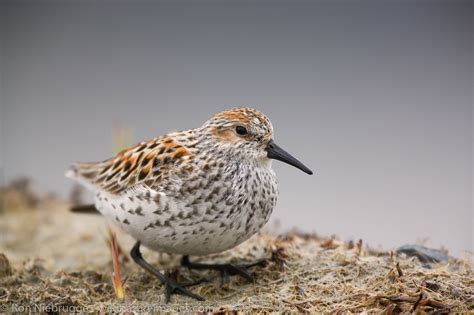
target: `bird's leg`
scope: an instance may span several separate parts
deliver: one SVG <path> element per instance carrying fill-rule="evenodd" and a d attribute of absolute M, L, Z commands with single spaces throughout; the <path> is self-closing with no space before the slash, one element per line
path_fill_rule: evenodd
<path fill-rule="evenodd" d="M 165 287 L 165 293 L 166 303 L 168 303 L 172 294 L 179 294 L 193 298 L 202 301 L 204 300 L 204 298 L 189 291 L 182 285 L 178 284 L 176 281 L 169 278 L 164 275 L 154 268 L 154 267 L 144 260 L 140 251 L 140 243 L 138 240 L 133 247 L 130 253 L 131 256 L 134 261 L 143 268 L 158 278 Z"/>
<path fill-rule="evenodd" d="M 228 275 L 238 275 L 242 277 L 251 282 L 255 281 L 254 277 L 247 269 L 251 267 L 264 264 L 266 261 L 266 259 L 261 259 L 249 264 L 239 265 L 229 263 L 225 264 L 209 264 L 194 262 L 189 261 L 189 256 L 183 256 L 181 262 L 182 266 L 184 266 L 190 269 L 200 269 L 198 270 L 207 269 L 211 269 L 220 271 L 222 278 L 226 279 Z"/>

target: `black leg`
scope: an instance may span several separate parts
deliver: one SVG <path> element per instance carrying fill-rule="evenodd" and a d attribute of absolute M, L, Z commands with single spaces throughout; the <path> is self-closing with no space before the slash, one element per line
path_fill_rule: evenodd
<path fill-rule="evenodd" d="M 183 256 L 181 262 L 182 266 L 184 266 L 190 269 L 200 269 L 198 270 L 207 269 L 211 269 L 220 271 L 222 278 L 225 279 L 229 275 L 238 275 L 242 277 L 251 282 L 255 280 L 251 273 L 247 269 L 254 266 L 261 265 L 265 263 L 266 259 L 261 259 L 255 262 L 243 265 L 238 265 L 227 263 L 229 264 L 207 264 L 195 262 L 191 262 L 189 259 L 189 256 Z"/>
<path fill-rule="evenodd" d="M 168 303 L 172 294 L 179 294 L 193 298 L 202 301 L 204 300 L 204 298 L 189 291 L 182 285 L 180 285 L 175 281 L 169 278 L 162 274 L 147 262 L 144 259 L 140 251 L 140 243 L 138 240 L 133 247 L 130 253 L 131 256 L 134 261 L 143 268 L 158 278 L 165 287 L 165 293 L 166 303 Z"/>

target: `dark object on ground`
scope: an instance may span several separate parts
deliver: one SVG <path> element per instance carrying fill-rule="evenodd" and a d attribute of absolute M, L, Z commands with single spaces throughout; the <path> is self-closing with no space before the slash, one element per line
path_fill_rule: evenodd
<path fill-rule="evenodd" d="M 70 209 L 70 211 L 76 213 L 95 214 L 100 214 L 97 210 L 93 204 L 89 204 L 91 205 L 86 205 L 72 206 Z"/>
<path fill-rule="evenodd" d="M 398 247 L 396 251 L 398 253 L 403 253 L 410 257 L 416 256 L 422 263 L 429 263 L 448 262 L 452 257 L 448 255 L 445 251 L 435 249 L 431 249 L 420 245 L 409 244 Z"/>

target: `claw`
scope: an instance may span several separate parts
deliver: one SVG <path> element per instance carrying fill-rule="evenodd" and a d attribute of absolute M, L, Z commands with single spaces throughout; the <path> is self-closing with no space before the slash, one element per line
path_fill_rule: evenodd
<path fill-rule="evenodd" d="M 261 259 L 255 262 L 243 265 L 227 264 L 207 264 L 194 262 L 190 262 L 188 256 L 184 256 L 181 261 L 182 265 L 187 267 L 190 269 L 212 269 L 220 271 L 222 281 L 221 282 L 221 286 L 227 279 L 228 275 L 238 275 L 244 278 L 250 282 L 252 282 L 255 280 L 253 276 L 247 269 L 248 268 L 263 264 L 267 261 L 265 259 Z"/>

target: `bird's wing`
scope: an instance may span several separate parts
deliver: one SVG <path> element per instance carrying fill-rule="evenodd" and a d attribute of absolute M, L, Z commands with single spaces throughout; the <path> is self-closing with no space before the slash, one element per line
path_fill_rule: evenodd
<path fill-rule="evenodd" d="M 121 194 L 131 188 L 140 185 L 144 185 L 154 189 L 164 182 L 179 163 L 181 171 L 186 169 L 182 162 L 189 159 L 190 153 L 184 145 L 171 135 L 161 137 L 157 137 L 149 141 L 143 142 L 122 151 L 112 158 L 105 161 L 93 163 L 75 163 L 65 175 L 81 182 L 92 189 L 99 190 L 115 195 Z"/>

